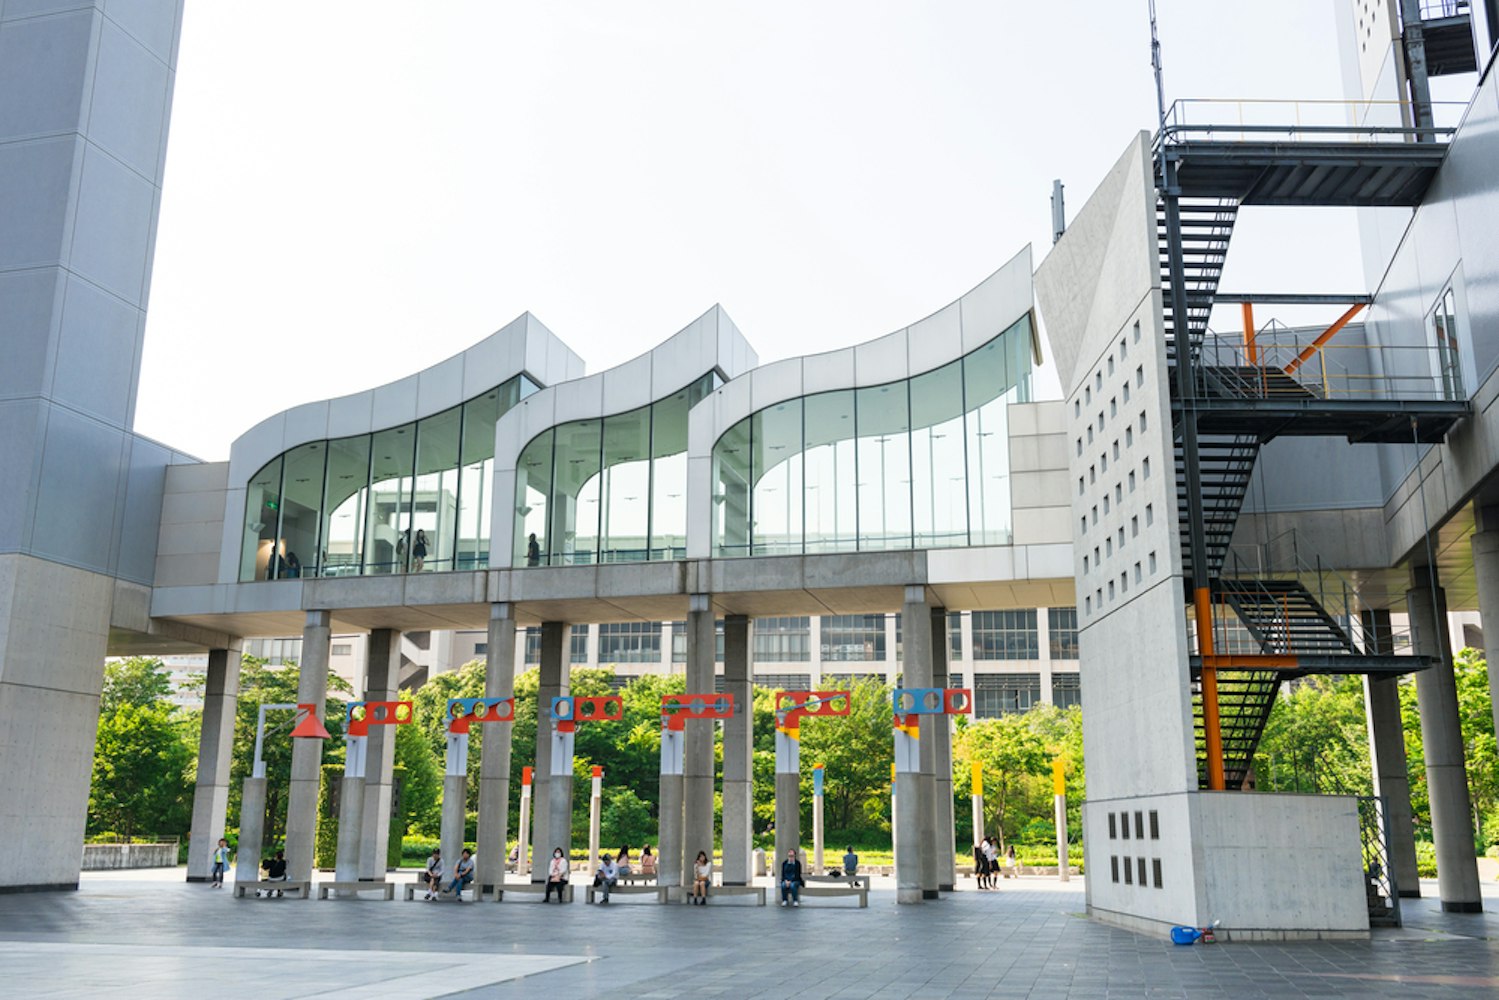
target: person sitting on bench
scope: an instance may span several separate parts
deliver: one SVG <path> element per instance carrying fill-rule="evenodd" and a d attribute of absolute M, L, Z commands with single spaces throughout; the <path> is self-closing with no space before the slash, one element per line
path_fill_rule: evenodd
<path fill-rule="evenodd" d="M 453 892 L 457 901 L 462 902 L 462 892 L 474 879 L 474 872 L 475 864 L 470 849 L 464 848 L 461 852 L 460 859 L 454 870 L 454 875 L 448 889 Z"/>
<path fill-rule="evenodd" d="M 653 878 L 657 875 L 656 858 L 652 852 L 650 847 L 647 843 L 643 848 L 639 859 L 641 875 L 649 878 Z"/>
<path fill-rule="evenodd" d="M 288 879 L 286 869 L 287 863 L 284 857 L 284 851 L 277 851 L 274 857 L 265 863 L 264 868 L 266 874 L 265 881 L 270 882 L 284 882 Z M 273 895 L 279 897 L 284 895 L 283 891 L 278 889 L 273 891 L 267 889 L 267 897 Z M 256 895 L 260 895 L 261 891 L 257 890 Z"/>
<path fill-rule="evenodd" d="M 439 848 L 434 847 L 427 861 L 423 878 L 427 887 L 424 899 L 430 901 L 436 899 L 441 891 L 442 881 L 445 871 Z"/>
<path fill-rule="evenodd" d="M 792 906 L 799 907 L 799 892 L 804 880 L 801 862 L 797 858 L 797 853 L 794 848 L 788 850 L 786 858 L 781 867 L 779 882 L 781 897 L 780 906 L 788 906 L 788 900 Z"/>
<path fill-rule="evenodd" d="M 699 851 L 696 857 L 693 870 L 694 879 L 692 893 L 692 902 L 697 905 L 706 905 L 706 898 L 712 875 L 712 863 L 705 851 Z"/>
<path fill-rule="evenodd" d="M 602 890 L 599 903 L 608 903 L 610 892 L 620 877 L 621 872 L 609 854 L 603 854 L 599 869 L 595 872 L 594 886 Z"/>
<path fill-rule="evenodd" d="M 568 885 L 570 870 L 570 864 L 561 847 L 556 847 L 553 852 L 549 867 L 544 897 L 544 902 L 549 902 L 555 888 L 559 904 L 565 902 L 564 891 Z"/>
<path fill-rule="evenodd" d="M 848 845 L 843 860 L 843 875 L 849 878 L 851 885 L 856 886 L 860 883 L 856 879 L 859 861 L 858 855 L 854 851 L 851 845 Z"/>

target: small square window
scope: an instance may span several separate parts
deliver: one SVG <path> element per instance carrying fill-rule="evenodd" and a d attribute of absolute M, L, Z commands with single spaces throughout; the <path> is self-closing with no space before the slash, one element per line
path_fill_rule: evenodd
<path fill-rule="evenodd" d="M 1150 462 L 1149 457 L 1145 457 L 1142 461 L 1142 465 L 1141 469 L 1142 473 L 1142 478 L 1146 479 L 1150 479 Z"/>
<path fill-rule="evenodd" d="M 1133 327 L 1133 338 L 1134 342 L 1138 343 L 1141 336 L 1141 326 L 1140 322 L 1136 321 Z"/>
<path fill-rule="evenodd" d="M 1132 424 L 1126 427 L 1125 437 L 1126 447 L 1132 447 L 1133 441 L 1133 431 Z"/>
<path fill-rule="evenodd" d="M 1128 486 L 1131 493 L 1135 492 L 1136 486 L 1136 473 L 1132 471 L 1128 475 Z"/>
<path fill-rule="evenodd" d="M 1126 840 L 1130 839 L 1130 833 L 1129 818 L 1127 813 L 1122 812 L 1117 815 L 1119 815 L 1122 839 Z"/>
<path fill-rule="evenodd" d="M 1089 572 L 1090 563 L 1088 554 L 1083 557 L 1083 571 L 1085 575 Z"/>
<path fill-rule="evenodd" d="M 1081 403 L 1074 399 L 1074 417 L 1076 418 L 1080 416 Z"/>
<path fill-rule="evenodd" d="M 1113 840 L 1117 838 L 1116 815 L 1111 811 L 1108 815 L 1108 821 L 1109 839 Z"/>
<path fill-rule="evenodd" d="M 1085 480 L 1083 477 L 1079 477 L 1078 490 L 1079 496 L 1084 495 L 1085 491 Z"/>
<path fill-rule="evenodd" d="M 1129 384 L 1126 382 L 1123 386 L 1122 394 L 1124 403 L 1129 403 L 1131 396 L 1131 390 Z"/>
<path fill-rule="evenodd" d="M 1112 555 L 1113 547 L 1112 539 L 1107 539 L 1105 543 L 1105 553 L 1108 557 Z"/>
<path fill-rule="evenodd" d="M 1091 614 L 1092 598 L 1090 597 L 1085 597 L 1085 614 Z"/>
<path fill-rule="evenodd" d="M 1119 342 L 1119 350 L 1120 360 L 1123 361 L 1127 356 L 1127 346 L 1125 338 Z"/>
<path fill-rule="evenodd" d="M 1163 887 L 1162 876 L 1162 863 L 1160 858 L 1152 859 L 1154 881 L 1153 883 L 1155 888 L 1159 889 Z"/>
<path fill-rule="evenodd" d="M 1120 445 L 1117 439 L 1112 444 L 1112 457 L 1117 461 L 1120 454 Z"/>
<path fill-rule="evenodd" d="M 1101 472 L 1106 472 L 1108 467 L 1108 458 L 1107 453 L 1100 453 L 1099 466 Z"/>
<path fill-rule="evenodd" d="M 1145 521 L 1147 528 L 1153 524 L 1153 505 L 1147 504 L 1145 511 Z"/>
<path fill-rule="evenodd" d="M 1110 399 L 1110 417 L 1112 418 L 1117 416 L 1117 399 Z"/>
<path fill-rule="evenodd" d="M 1102 392 L 1102 382 L 1103 380 L 1101 372 L 1095 372 L 1095 387 L 1097 391 Z"/>
<path fill-rule="evenodd" d="M 1130 537 L 1137 537 L 1139 528 L 1138 523 L 1138 516 L 1132 516 L 1130 523 Z"/>
<path fill-rule="evenodd" d="M 1160 840 L 1159 825 L 1159 815 L 1157 810 L 1151 810 L 1149 813 L 1149 819 L 1150 839 L 1155 840 Z"/>
<path fill-rule="evenodd" d="M 1142 434 L 1146 432 L 1148 428 L 1147 416 L 1145 411 L 1140 411 L 1139 420 Z"/>
<path fill-rule="evenodd" d="M 1110 499 L 1106 494 L 1103 498 L 1103 511 L 1104 515 L 1108 514 L 1110 510 Z"/>
<path fill-rule="evenodd" d="M 1116 482 L 1114 493 L 1115 491 L 1115 499 L 1116 503 L 1122 502 L 1123 491 L 1120 484 Z"/>
<path fill-rule="evenodd" d="M 1086 534 L 1088 527 L 1088 522 L 1086 516 L 1085 516 L 1081 518 L 1080 517 L 1081 533 Z"/>
<path fill-rule="evenodd" d="M 1120 591 L 1121 594 L 1127 593 L 1128 589 L 1128 583 L 1126 574 L 1121 573 L 1119 581 Z"/>
<path fill-rule="evenodd" d="M 1118 546 L 1122 549 L 1125 543 L 1125 534 L 1124 529 L 1122 526 L 1117 530 Z"/>
<path fill-rule="evenodd" d="M 1091 404 L 1091 400 L 1092 390 L 1090 386 L 1085 386 L 1085 390 L 1083 402 L 1089 405 Z"/>
<path fill-rule="evenodd" d="M 1119 865 L 1119 860 L 1118 856 L 1110 856 L 1112 882 L 1117 883 L 1120 881 Z"/>
<path fill-rule="evenodd" d="M 1083 440 L 1080 436 L 1076 440 L 1076 453 L 1079 457 L 1081 455 L 1083 448 Z"/>
<path fill-rule="evenodd" d="M 1137 584 L 1141 582 L 1142 578 L 1142 571 L 1140 562 L 1136 562 L 1134 565 L 1134 579 Z"/>
<path fill-rule="evenodd" d="M 1107 360 L 1107 372 L 1111 377 L 1114 373 L 1115 369 L 1115 363 L 1113 355 L 1110 355 Z"/>
<path fill-rule="evenodd" d="M 1133 869 L 1129 858 L 1125 857 L 1123 860 L 1124 881 L 1126 885 L 1133 885 Z"/>
<path fill-rule="evenodd" d="M 1086 430 L 1086 439 L 1088 444 L 1092 444 L 1094 437 L 1094 432 L 1093 428 L 1090 424 Z"/>

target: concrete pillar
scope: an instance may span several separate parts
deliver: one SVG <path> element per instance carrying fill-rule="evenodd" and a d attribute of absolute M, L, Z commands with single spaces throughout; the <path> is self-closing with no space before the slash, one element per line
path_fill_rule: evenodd
<path fill-rule="evenodd" d="M 1434 666 L 1415 674 L 1442 910 L 1452 912 L 1482 912 L 1482 901 L 1477 870 L 1471 808 L 1447 623 L 1447 607 L 1443 588 L 1432 585 L 1436 570 L 1423 567 L 1412 567 L 1412 586 L 1407 598 L 1418 651 L 1437 660 Z"/>
<path fill-rule="evenodd" d="M 552 699 L 566 694 L 569 690 L 568 651 L 568 628 L 564 622 L 544 622 L 541 627 L 537 727 L 532 793 L 531 849 L 540 863 L 533 862 L 531 868 L 532 881 L 542 883 L 546 881 L 547 860 L 556 844 L 549 843 L 551 754 L 553 747 L 553 726 L 550 716 Z"/>
<path fill-rule="evenodd" d="M 393 789 L 392 785 L 397 727 L 393 725 L 369 726 L 366 748 L 362 822 L 362 834 L 359 851 L 358 876 L 360 880 L 383 881 L 386 876 Z M 392 701 L 399 696 L 400 646 L 401 634 L 396 630 L 378 629 L 370 633 L 366 647 L 366 663 L 363 701 Z"/>
<path fill-rule="evenodd" d="M 198 761 L 187 868 L 187 882 L 208 881 L 211 876 L 213 851 L 219 839 L 224 836 L 241 659 L 241 649 L 234 647 L 209 651 L 201 724 Z"/>
<path fill-rule="evenodd" d="M 907 845 L 917 850 L 920 862 L 922 892 L 925 898 L 932 899 L 938 896 L 940 870 L 936 776 L 937 764 L 937 744 L 936 731 L 945 720 L 944 716 L 921 717 L 919 729 L 920 773 L 915 795 L 907 799 L 907 809 L 914 798 L 919 825 L 916 843 Z M 907 586 L 902 615 L 903 631 L 903 664 L 904 686 L 910 688 L 934 688 L 932 616 L 924 585 Z"/>
<path fill-rule="evenodd" d="M 242 786 L 238 848 L 236 855 L 236 882 L 257 881 L 259 876 L 266 798 L 266 778 L 246 777 Z"/>
<path fill-rule="evenodd" d="M 552 772 L 549 776 L 547 785 L 548 801 L 546 856 L 550 856 L 554 848 L 561 847 L 567 857 L 571 859 L 573 798 L 573 732 L 554 730 L 551 762 Z"/>
<path fill-rule="evenodd" d="M 513 722 L 491 722 L 479 726 L 480 752 L 479 804 L 476 852 L 475 856 L 477 880 L 482 890 L 503 883 L 508 853 L 508 804 L 512 749 Z M 491 604 L 486 652 L 485 697 L 506 698 L 513 696 L 516 642 L 516 624 L 512 605 L 508 603 Z"/>
<path fill-rule="evenodd" d="M 785 860 L 789 850 L 797 849 L 798 855 L 805 863 L 806 859 L 800 843 L 800 833 L 799 773 L 794 770 L 783 770 L 783 747 L 790 747 L 793 762 L 798 758 L 795 752 L 796 742 L 777 732 L 777 768 L 775 776 L 775 856 L 771 871 L 778 872 L 780 863 Z"/>
<path fill-rule="evenodd" d="M 1493 665 L 1488 672 L 1491 707 L 1496 728 L 1499 733 L 1499 508 L 1479 508 L 1479 531 L 1472 536 L 1472 544 L 1480 617 L 1484 630 L 1485 655 L 1488 663 Z"/>
<path fill-rule="evenodd" d="M 741 615 L 725 616 L 725 688 L 735 701 L 734 716 L 723 724 L 722 851 L 722 880 L 724 885 L 748 885 L 752 879 L 753 808 L 753 701 L 749 647 L 749 618 Z"/>
<path fill-rule="evenodd" d="M 339 821 L 335 867 L 335 880 L 342 882 L 359 880 L 366 786 L 364 777 L 345 773 L 340 782 Z"/>
<path fill-rule="evenodd" d="M 285 843 L 288 877 L 292 880 L 309 880 L 312 874 L 317 823 L 323 744 L 322 740 L 298 738 L 293 743 Z M 303 634 L 302 656 L 299 666 L 298 702 L 314 704 L 319 719 L 323 719 L 327 695 L 331 616 L 328 611 L 307 611 Z"/>
<path fill-rule="evenodd" d="M 956 879 L 954 795 L 953 791 L 951 717 L 944 715 L 933 719 L 935 802 L 936 850 L 938 888 L 942 891 L 953 891 Z M 946 608 L 935 608 L 931 610 L 933 686 L 944 688 L 949 687 L 949 646 Z"/>
<path fill-rule="evenodd" d="M 698 850 L 705 851 L 710 858 L 714 855 L 715 785 L 714 735 L 716 723 L 711 718 L 686 721 L 683 748 L 683 873 L 689 872 Z M 715 688 L 716 626 L 709 594 L 690 595 L 686 626 L 686 687 L 688 693 L 714 694 Z"/>
<path fill-rule="evenodd" d="M 919 740 L 900 728 L 894 731 L 894 782 L 892 788 L 892 826 L 897 888 L 897 902 L 901 904 L 919 904 L 926 898 L 922 886 L 919 798 L 920 768 Z"/>
<path fill-rule="evenodd" d="M 661 736 L 659 805 L 658 866 L 657 885 L 668 889 L 673 900 L 680 899 L 682 894 L 684 853 L 683 848 L 683 733 L 663 727 Z"/>
<path fill-rule="evenodd" d="M 452 871 L 465 844 L 467 779 L 466 774 L 449 774 L 444 776 L 440 824 L 440 847 L 447 871 Z"/>
<path fill-rule="evenodd" d="M 1399 699 L 1398 678 L 1376 678 L 1364 675 L 1363 682 L 1374 794 L 1386 799 L 1385 835 L 1388 842 L 1390 871 L 1400 897 L 1415 898 L 1421 895 L 1415 848 L 1408 767 Z M 1365 652 L 1375 654 L 1394 652 L 1389 610 L 1362 611 Z"/>

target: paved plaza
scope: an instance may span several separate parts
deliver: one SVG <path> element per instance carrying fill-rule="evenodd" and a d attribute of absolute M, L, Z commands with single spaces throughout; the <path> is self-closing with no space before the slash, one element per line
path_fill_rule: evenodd
<path fill-rule="evenodd" d="M 921 907 L 896 907 L 893 888 L 875 888 L 867 911 L 842 900 L 815 900 L 798 909 L 762 908 L 726 901 L 708 907 L 658 906 L 643 897 L 618 898 L 608 906 L 569 905 L 234 899 L 229 891 L 181 882 L 181 871 L 86 874 L 79 892 L 0 896 L 0 996 L 51 998 L 356 998 L 715 997 L 738 998 L 996 998 L 1491 997 L 1499 994 L 1499 887 L 1486 887 L 1488 914 L 1444 916 L 1429 899 L 1412 903 L 1404 930 L 1380 932 L 1369 943 L 1226 944 L 1180 947 L 1085 920 L 1081 880 L 1065 885 L 1039 878 L 1007 882 L 995 893 L 962 891 Z"/>

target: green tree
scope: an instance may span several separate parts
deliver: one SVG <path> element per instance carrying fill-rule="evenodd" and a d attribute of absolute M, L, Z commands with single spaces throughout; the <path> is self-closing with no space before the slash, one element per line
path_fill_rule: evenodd
<path fill-rule="evenodd" d="M 126 704 L 143 707 L 165 704 L 172 693 L 172 683 L 161 660 L 153 657 L 132 657 L 106 662 L 100 702 L 100 714 L 107 714 Z"/>
<path fill-rule="evenodd" d="M 1050 761 L 1045 740 L 1024 714 L 981 720 L 964 726 L 956 741 L 955 758 L 966 771 L 977 761 L 983 768 L 987 830 L 991 826 L 1003 844 L 1008 843 L 1012 831 L 1017 832 L 1035 815 L 1034 798 L 1034 782 L 1028 787 L 1026 779 L 1049 774 Z"/>
<path fill-rule="evenodd" d="M 191 822 L 192 778 L 195 748 L 188 742 L 172 708 L 162 703 L 139 705 L 124 700 L 100 718 L 96 740 L 90 800 L 90 827 L 95 830 L 114 830 L 128 840 L 142 833 L 185 834 Z"/>
<path fill-rule="evenodd" d="M 394 766 L 405 769 L 401 796 L 402 814 L 396 824 L 402 834 L 413 831 L 434 834 L 440 830 L 442 781 L 444 769 L 420 723 L 415 721 L 410 724 L 395 726 Z M 410 697 L 409 692 L 402 691 L 402 700 Z"/>
<path fill-rule="evenodd" d="M 862 834 L 873 819 L 865 805 L 874 803 L 881 821 L 887 811 L 893 748 L 891 687 L 874 678 L 862 678 L 850 687 L 850 714 L 846 717 L 803 718 L 800 729 L 803 780 L 802 801 L 805 807 L 804 825 L 810 830 L 810 812 L 813 795 L 812 767 L 820 762 L 825 767 L 824 804 L 829 835 L 842 840 L 840 834 Z"/>
<path fill-rule="evenodd" d="M 1295 682 L 1278 695 L 1255 755 L 1254 772 L 1259 790 L 1360 794 L 1368 794 L 1372 786 L 1362 677 L 1350 676 L 1313 676 Z"/>

